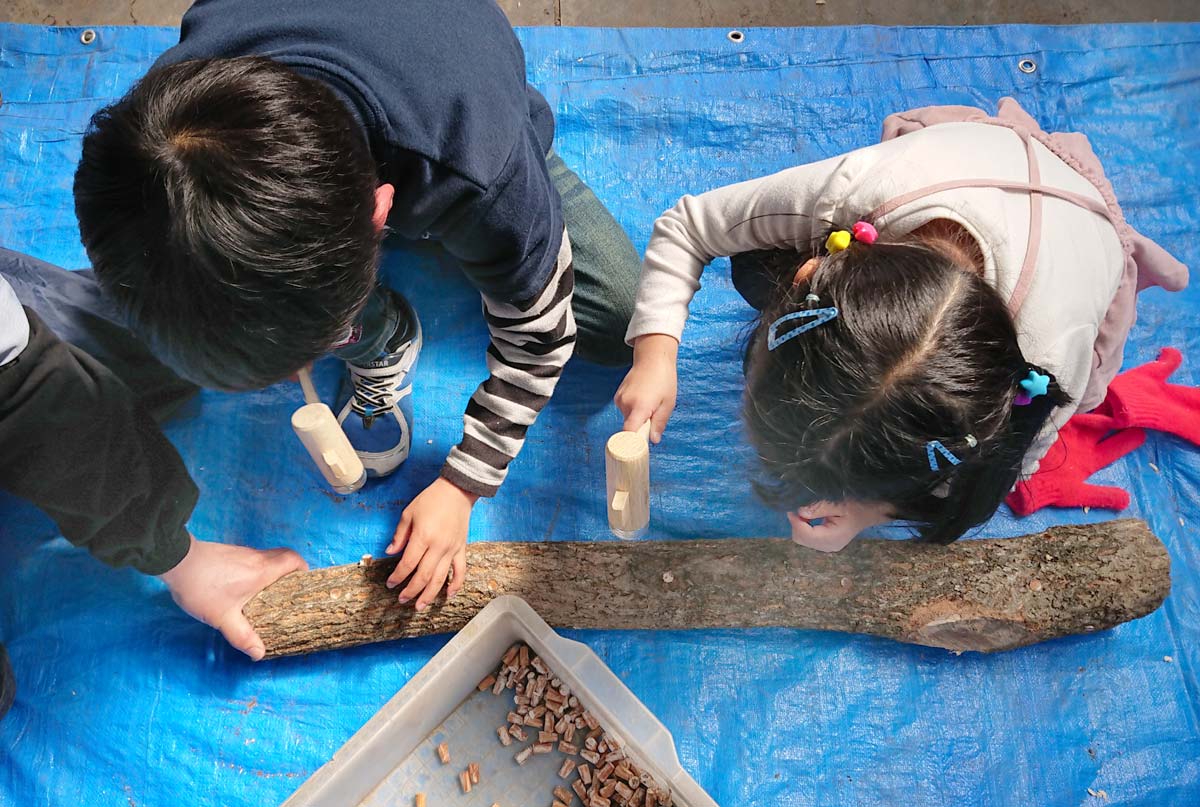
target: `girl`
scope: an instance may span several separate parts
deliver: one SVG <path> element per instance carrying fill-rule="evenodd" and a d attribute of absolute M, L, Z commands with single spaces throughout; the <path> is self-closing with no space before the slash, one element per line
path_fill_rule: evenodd
<path fill-rule="evenodd" d="M 635 349 L 635 363 L 615 396 L 629 429 L 652 420 L 652 439 L 658 443 L 675 404 L 677 346 L 703 267 L 717 256 L 731 256 L 733 285 L 761 313 L 745 350 L 744 419 L 764 472 L 754 487 L 766 502 L 787 511 L 794 541 L 818 549 L 836 552 L 868 526 L 894 519 L 913 521 L 924 539 L 947 544 L 990 517 L 1022 473 L 1030 475 L 1072 413 L 1097 407 L 1121 364 L 1125 338 L 1135 318 L 1135 293 L 1151 284 L 1178 291 L 1187 284 L 1187 268 L 1126 224 L 1098 161 L 1081 134 L 1047 134 L 1011 99 L 1002 100 L 996 118 L 969 107 L 932 107 L 892 116 L 885 121 L 883 143 L 683 200 L 657 220 L 645 257 L 635 313 L 626 337 Z"/>

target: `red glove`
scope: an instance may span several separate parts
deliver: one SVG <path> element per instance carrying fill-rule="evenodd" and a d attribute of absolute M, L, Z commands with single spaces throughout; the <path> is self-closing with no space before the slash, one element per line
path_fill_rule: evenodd
<path fill-rule="evenodd" d="M 1026 516 L 1046 506 L 1089 507 L 1121 510 L 1129 506 L 1130 498 L 1127 492 L 1117 487 L 1089 485 L 1085 482 L 1092 474 L 1135 450 L 1144 443 L 1146 436 L 1142 428 L 1127 428 L 1110 435 L 1118 427 L 1112 415 L 1094 412 L 1074 415 L 1060 431 L 1058 438 L 1041 461 L 1039 469 L 1030 479 L 1020 482 L 1005 500 L 1017 515 Z"/>
<path fill-rule="evenodd" d="M 1111 413 L 1115 428 L 1142 427 L 1170 433 L 1181 437 L 1196 445 L 1200 445 L 1200 388 L 1165 383 L 1167 378 L 1180 366 L 1183 357 L 1177 349 L 1168 347 L 1162 349 L 1157 360 L 1127 371 L 1115 377 L 1109 387 L 1107 396 L 1099 410 Z"/>

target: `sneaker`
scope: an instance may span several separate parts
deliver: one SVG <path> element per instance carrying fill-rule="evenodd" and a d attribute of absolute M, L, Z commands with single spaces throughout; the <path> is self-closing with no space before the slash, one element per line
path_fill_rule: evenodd
<path fill-rule="evenodd" d="M 408 302 L 398 295 L 393 295 L 392 301 L 402 308 L 396 332 L 380 355 L 369 361 L 347 362 L 351 393 L 338 415 L 338 420 L 365 467 L 368 476 L 379 477 L 390 474 L 409 457 L 412 435 L 411 377 L 422 346 L 422 330 L 418 319 Z"/>

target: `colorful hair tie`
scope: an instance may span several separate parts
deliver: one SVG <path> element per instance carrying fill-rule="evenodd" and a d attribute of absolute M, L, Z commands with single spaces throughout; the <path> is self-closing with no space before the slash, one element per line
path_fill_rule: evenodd
<path fill-rule="evenodd" d="M 865 244 L 874 244 L 878 237 L 878 233 L 875 227 L 871 223 L 860 220 L 854 224 L 851 230 L 854 239 Z"/>
<path fill-rule="evenodd" d="M 769 327 L 767 342 L 768 350 L 772 351 L 793 338 L 836 318 L 839 314 L 837 307 L 827 307 L 825 308 L 801 310 L 780 317 Z M 790 321 L 798 319 L 810 319 L 810 321 L 799 326 L 780 337 L 778 333 L 780 326 Z"/>
<path fill-rule="evenodd" d="M 832 255 L 844 250 L 850 245 L 852 238 L 851 232 L 844 230 L 837 230 L 829 234 L 825 244 L 827 252 Z"/>
<path fill-rule="evenodd" d="M 1050 376 L 1031 369 L 1026 378 L 1019 382 L 1022 391 L 1017 394 L 1013 403 L 1018 406 L 1025 406 L 1030 404 L 1034 398 L 1047 395 Z"/>
<path fill-rule="evenodd" d="M 868 245 L 875 243 L 878 237 L 877 229 L 868 222 L 860 220 L 854 224 L 850 230 L 836 230 L 828 236 L 825 244 L 827 252 L 832 255 L 844 250 L 849 247 L 852 239 Z"/>

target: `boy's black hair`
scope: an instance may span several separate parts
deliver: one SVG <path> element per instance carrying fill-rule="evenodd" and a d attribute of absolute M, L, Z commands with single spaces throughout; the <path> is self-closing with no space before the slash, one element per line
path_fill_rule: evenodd
<path fill-rule="evenodd" d="M 775 300 L 762 312 L 745 350 L 746 389 L 743 416 L 765 472 L 754 488 L 768 504 L 789 510 L 820 501 L 876 501 L 891 504 L 894 517 L 917 522 L 922 539 L 947 544 L 990 518 L 1017 480 L 1024 456 L 1054 408 L 1070 400 L 1051 377 L 1048 393 L 1021 407 L 1014 404 L 1021 382 L 1032 368 L 1020 351 L 1013 321 L 1000 295 L 978 275 L 964 268 L 941 251 L 916 243 L 854 243 L 846 250 L 824 258 L 808 280 L 791 284 L 802 256 L 795 252 L 753 253 L 763 271 L 777 277 Z M 779 317 L 805 307 L 838 307 L 839 316 L 769 351 L 767 330 Z M 926 448 L 935 439 L 962 461 L 954 466 L 938 452 L 938 470 L 931 469 Z M 809 293 L 819 295 L 819 302 L 805 301 Z"/>
<path fill-rule="evenodd" d="M 375 285 L 380 238 L 373 223 L 376 170 L 364 138 L 347 109 L 328 88 L 263 57 L 187 61 L 152 70 L 119 101 L 95 114 L 85 138 L 73 188 L 82 239 L 101 285 L 129 313 L 131 325 L 170 366 L 199 384 L 226 389 L 258 388 L 279 380 L 326 352 L 346 334 Z"/>

